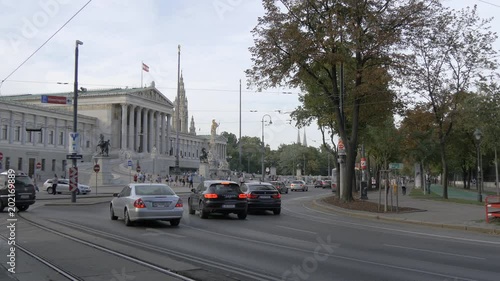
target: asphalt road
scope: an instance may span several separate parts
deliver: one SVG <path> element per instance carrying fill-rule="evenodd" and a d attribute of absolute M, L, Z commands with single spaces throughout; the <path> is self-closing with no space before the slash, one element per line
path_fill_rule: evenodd
<path fill-rule="evenodd" d="M 322 195 L 329 194 L 328 190 L 309 188 L 309 192 L 294 192 L 283 195 L 283 207 L 281 215 L 276 216 L 269 212 L 249 215 L 243 222 L 234 215 L 224 216 L 213 216 L 206 220 L 187 214 L 187 205 L 180 227 L 171 227 L 168 222 L 141 223 L 133 227 L 126 227 L 121 220 L 110 221 L 107 204 L 84 206 L 54 206 L 40 207 L 29 211 L 30 217 L 58 225 L 77 228 L 101 241 L 112 241 L 109 245 L 123 243 L 122 251 L 134 257 L 149 252 L 152 256 L 142 255 L 143 259 L 161 262 L 162 258 L 191 264 L 208 272 L 244 280 L 447 280 L 500 280 L 500 240 L 498 236 L 404 224 L 391 223 L 347 217 L 314 207 L 310 200 Z M 200 280 L 212 280 L 209 275 L 185 268 L 184 272 Z M 165 262 L 165 266 L 170 265 L 182 273 L 183 269 L 172 262 Z M 136 280 L 143 279 L 138 272 Z M 53 256 L 59 253 L 53 248 Z"/>

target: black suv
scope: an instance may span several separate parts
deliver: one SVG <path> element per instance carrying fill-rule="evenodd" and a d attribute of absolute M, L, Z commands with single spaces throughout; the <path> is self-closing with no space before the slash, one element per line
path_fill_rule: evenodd
<path fill-rule="evenodd" d="M 13 202 L 19 211 L 24 211 L 28 209 L 30 205 L 34 204 L 36 199 L 36 193 L 35 186 L 31 178 L 26 174 L 22 172 L 15 172 L 12 170 L 8 170 L 13 172 L 10 173 L 11 177 L 15 179 L 14 182 L 15 196 L 10 196 L 9 184 L 9 172 L 7 171 L 0 173 L 0 212 L 4 210 L 4 208 L 9 206 L 9 203 Z"/>
<path fill-rule="evenodd" d="M 248 210 L 252 211 L 263 210 L 261 211 L 270 210 L 276 215 L 279 215 L 281 211 L 281 195 L 275 186 L 270 183 L 264 182 L 248 182 L 250 183 L 245 183 L 241 186 L 241 190 L 246 194 L 248 201 Z"/>
<path fill-rule="evenodd" d="M 239 219 L 244 220 L 247 216 L 247 202 L 246 195 L 240 190 L 240 186 L 235 182 L 218 180 L 207 180 L 202 182 L 195 188 L 191 190 L 192 192 L 188 199 L 188 204 L 189 214 L 193 215 L 198 210 L 200 217 L 204 219 L 207 218 L 210 213 L 215 213 L 228 214 L 233 213 L 237 214 Z"/>

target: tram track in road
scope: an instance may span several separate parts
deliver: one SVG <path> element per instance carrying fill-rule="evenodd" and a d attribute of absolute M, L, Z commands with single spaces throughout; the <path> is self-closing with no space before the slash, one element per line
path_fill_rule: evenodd
<path fill-rule="evenodd" d="M 131 256 L 108 248 L 95 243 L 94 243 L 77 238 L 65 233 L 45 226 L 39 223 L 33 221 L 19 214 L 18 215 L 19 218 L 30 225 L 45 231 L 78 243 L 115 257 L 128 261 L 155 271 L 178 280 L 187 281 L 195 281 L 197 280 L 177 273 L 169 269 L 157 265 Z M 64 269 L 48 259 L 40 256 L 30 251 L 16 242 L 16 247 L 31 257 L 37 260 L 68 279 L 78 281 L 85 280 L 82 278 L 77 276 L 69 270 Z M 0 234 L 1 238 L 7 239 L 4 235 Z"/>
<path fill-rule="evenodd" d="M 144 250 L 148 250 L 162 255 L 166 255 L 187 261 L 203 267 L 208 267 L 232 274 L 221 276 L 221 280 L 250 280 L 273 281 L 281 281 L 281 278 L 259 273 L 254 270 L 242 268 L 241 266 L 235 266 L 215 260 L 209 260 L 193 255 L 135 240 L 122 236 L 106 232 L 93 228 L 66 221 L 58 220 L 48 220 L 51 222 L 67 228 L 96 236 L 112 241 L 127 245 Z M 163 268 L 153 263 L 131 257 L 119 251 L 112 250 L 95 243 L 72 237 L 65 233 L 55 230 L 50 229 L 26 218 L 22 218 L 35 226 L 94 248 L 129 260 L 157 270 L 163 270 L 165 274 L 173 274 L 181 280 L 195 280 L 179 274 L 168 269 Z M 223 276 L 227 279 L 222 279 Z"/>
<path fill-rule="evenodd" d="M 15 248 L 21 250 L 23 253 L 36 260 L 48 267 L 50 269 L 66 278 L 71 281 L 80 281 L 84 279 L 82 279 L 76 276 L 70 272 L 63 269 L 53 262 L 52 262 L 47 259 L 35 254 L 24 247 L 16 243 Z M 2 234 L 0 234 L 0 237 L 6 241 L 8 241 L 8 238 Z"/>

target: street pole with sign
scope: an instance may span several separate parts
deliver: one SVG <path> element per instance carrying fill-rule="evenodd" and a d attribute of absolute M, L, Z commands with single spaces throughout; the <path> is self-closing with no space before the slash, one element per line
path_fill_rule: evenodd
<path fill-rule="evenodd" d="M 368 188 L 368 186 L 366 174 L 367 165 L 365 155 L 364 144 L 362 144 L 361 151 L 361 157 L 362 157 L 360 162 L 362 179 L 361 180 L 361 199 L 364 200 L 368 200 L 367 194 Z"/>
<path fill-rule="evenodd" d="M 340 174 L 339 178 L 340 180 L 340 185 L 338 189 L 339 191 L 338 198 L 342 198 L 345 191 L 346 186 L 345 179 L 345 160 L 346 154 L 345 147 L 343 143 L 342 139 L 339 139 L 337 147 L 338 149 L 339 160 Z"/>
<path fill-rule="evenodd" d="M 94 172 L 96 173 L 95 179 L 96 177 L 96 183 L 95 187 L 96 191 L 96 196 L 98 193 L 98 184 L 97 177 L 100 170 L 100 166 L 99 164 L 95 164 L 93 170 L 94 168 Z"/>
<path fill-rule="evenodd" d="M 79 45 L 83 45 L 83 41 L 77 40 L 75 42 L 75 60 L 74 83 L 74 89 L 73 112 L 73 131 L 78 137 L 77 124 L 77 119 L 78 97 L 78 63 L 79 49 Z M 73 166 L 71 171 L 75 174 L 70 175 L 70 185 L 72 185 L 71 191 L 71 202 L 74 203 L 76 202 L 76 190 L 78 186 L 78 175 L 77 160 L 76 156 L 78 153 L 78 151 L 73 151 L 72 166 Z"/>

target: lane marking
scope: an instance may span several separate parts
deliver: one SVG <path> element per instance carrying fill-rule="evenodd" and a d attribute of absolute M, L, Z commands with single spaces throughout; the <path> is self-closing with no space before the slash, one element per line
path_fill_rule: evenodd
<path fill-rule="evenodd" d="M 313 234 L 318 234 L 315 232 L 310 231 L 294 228 L 285 226 L 277 225 L 277 227 L 283 228 L 291 230 L 303 232 Z"/>
<path fill-rule="evenodd" d="M 454 240 L 465 242 L 470 242 L 486 244 L 500 246 L 500 242 L 467 238 L 456 237 L 445 235 L 425 233 L 421 232 L 404 230 L 386 227 L 377 226 L 358 223 L 350 222 L 339 220 L 335 220 L 331 218 L 323 218 L 306 214 L 295 212 L 287 208 L 283 207 L 281 208 L 285 210 L 296 215 L 296 217 L 305 216 L 309 217 L 314 218 L 316 222 L 334 225 L 345 224 L 355 226 L 362 228 L 370 228 L 403 233 L 430 237 L 434 238 L 447 239 L 448 242 L 449 239 Z M 308 209 L 314 212 L 321 213 L 313 209 Z M 333 214 L 329 214 L 330 217 L 337 216 Z M 321 219 L 327 221 L 320 221 L 316 219 Z M 368 218 L 364 218 L 364 220 L 371 220 Z M 396 223 L 403 223 L 401 222 L 393 221 Z"/>
<path fill-rule="evenodd" d="M 409 247 L 403 246 L 394 245 L 390 244 L 382 244 L 385 246 L 389 247 L 405 249 L 417 251 L 427 252 L 439 254 L 454 256 L 468 258 L 474 259 L 485 260 L 486 258 L 477 257 L 473 256 L 458 254 L 451 253 L 438 251 L 422 249 Z"/>

